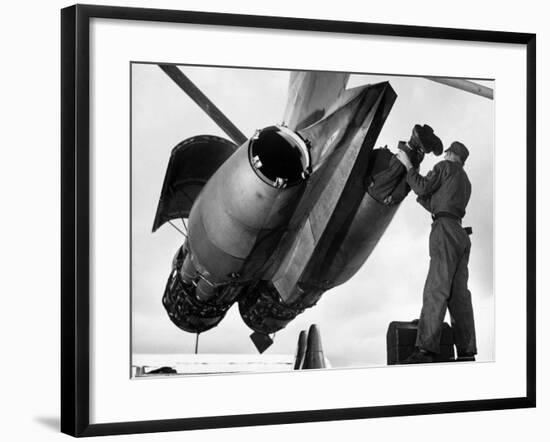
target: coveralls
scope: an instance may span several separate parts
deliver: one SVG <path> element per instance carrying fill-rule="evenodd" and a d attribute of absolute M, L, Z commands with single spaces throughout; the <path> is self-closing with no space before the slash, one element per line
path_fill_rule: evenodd
<path fill-rule="evenodd" d="M 423 294 L 423 304 L 419 320 L 416 347 L 435 353 L 439 353 L 441 330 L 447 307 L 450 313 L 454 339 L 458 355 L 473 355 L 477 354 L 473 311 L 470 292 L 468 288 L 468 265 L 471 243 L 468 235 L 461 225 L 461 220 L 465 214 L 465 210 L 471 195 L 471 184 L 461 163 L 446 160 L 440 162 L 424 177 L 413 167 L 407 173 L 407 182 L 418 196 L 417 201 L 432 214 L 433 220 L 429 242 L 430 264 Z"/>

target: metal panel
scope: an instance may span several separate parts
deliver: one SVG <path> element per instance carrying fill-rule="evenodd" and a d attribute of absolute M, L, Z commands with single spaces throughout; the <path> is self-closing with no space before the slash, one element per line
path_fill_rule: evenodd
<path fill-rule="evenodd" d="M 288 127 L 295 130 L 299 130 L 308 126 L 318 121 L 327 114 L 327 108 L 333 104 L 344 91 L 349 77 L 347 73 L 293 71 L 290 75 L 288 94 L 286 106 L 283 120 Z"/>
<path fill-rule="evenodd" d="M 306 219 L 302 228 L 296 236 L 292 247 L 285 257 L 283 262 L 279 265 L 279 270 L 272 280 L 274 285 L 284 301 L 288 301 L 289 297 L 282 294 L 292 294 L 294 291 L 300 277 L 302 268 L 301 263 L 305 266 L 313 253 L 315 249 L 315 243 L 309 219 Z"/>
<path fill-rule="evenodd" d="M 316 139 L 317 143 L 322 143 L 331 137 L 332 121 L 337 120 L 344 134 L 339 143 L 332 147 L 332 153 L 319 155 L 323 162 L 310 181 L 291 224 L 297 225 L 297 230 L 287 235 L 281 249 L 284 256 L 273 277 L 273 282 L 285 302 L 291 303 L 297 300 L 302 293 L 297 284 L 305 278 L 306 269 L 314 269 L 322 263 L 334 237 L 341 228 L 342 220 L 335 219 L 335 216 L 342 218 L 342 213 L 335 215 L 336 208 L 357 210 L 364 193 L 364 189 L 357 189 L 356 180 L 364 173 L 369 155 L 396 96 L 388 83 L 382 83 L 374 86 L 366 87 L 348 104 L 326 119 L 314 126 L 326 124 L 329 129 L 324 131 L 320 128 L 309 128 L 304 131 Z M 342 125 L 342 114 L 347 118 L 347 124 Z"/>
<path fill-rule="evenodd" d="M 180 69 L 174 65 L 162 64 L 158 66 L 206 113 L 237 145 L 243 144 L 247 138 L 223 113 Z"/>
<path fill-rule="evenodd" d="M 187 218 L 194 202 L 205 184 L 215 172 L 232 154 L 238 147 L 230 141 L 220 137 L 207 135 L 201 135 L 184 140 L 172 149 L 161 192 L 153 226 L 153 233 L 167 221 L 178 218 Z"/>

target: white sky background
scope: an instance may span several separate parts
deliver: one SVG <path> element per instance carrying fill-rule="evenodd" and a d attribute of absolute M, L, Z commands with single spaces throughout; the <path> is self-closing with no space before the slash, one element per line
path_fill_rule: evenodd
<path fill-rule="evenodd" d="M 212 134 L 227 137 L 193 101 L 156 65 L 134 64 L 132 68 L 132 337 L 132 351 L 138 353 L 194 353 L 195 335 L 180 330 L 168 319 L 161 300 L 174 255 L 184 238 L 167 223 L 153 234 L 151 230 L 171 149 L 182 140 L 200 134 Z M 333 366 L 386 365 L 386 331 L 390 322 L 396 320 L 408 321 L 418 317 L 421 307 L 422 291 L 429 264 L 428 245 L 431 216 L 417 203 L 412 192 L 402 204 L 385 234 L 364 266 L 350 281 L 324 294 L 316 306 L 307 310 L 276 335 L 275 342 L 265 354 L 289 354 L 295 351 L 299 332 L 313 323 L 319 324 L 324 351 Z M 474 228 L 469 269 L 478 344 L 478 361 L 494 361 L 494 310 L 496 297 L 493 291 L 493 236 L 494 112 L 493 101 L 421 78 L 374 75 L 352 75 L 347 87 L 389 80 L 398 96 L 375 146 L 386 145 L 395 152 L 398 140 L 408 140 L 414 123 L 430 124 L 442 140 L 445 148 L 455 139 L 463 142 L 471 150 L 466 169 L 472 183 L 472 195 L 463 224 Z M 281 122 L 286 102 L 289 73 L 285 71 L 191 67 L 180 68 L 224 113 L 248 138 L 258 128 Z M 235 303 L 218 327 L 200 335 L 199 353 L 257 353 L 248 335 L 253 332 L 243 323 Z M 428 155 L 422 164 L 421 171 L 424 175 L 442 158 Z M 493 81 L 477 81 L 494 88 Z"/>

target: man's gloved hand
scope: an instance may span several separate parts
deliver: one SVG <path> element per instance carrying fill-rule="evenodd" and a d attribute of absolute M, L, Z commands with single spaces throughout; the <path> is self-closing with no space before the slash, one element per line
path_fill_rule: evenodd
<path fill-rule="evenodd" d="M 407 170 L 411 169 L 413 166 L 408 156 L 404 151 L 400 150 L 398 150 L 398 152 L 396 154 L 397 159 L 405 166 Z"/>

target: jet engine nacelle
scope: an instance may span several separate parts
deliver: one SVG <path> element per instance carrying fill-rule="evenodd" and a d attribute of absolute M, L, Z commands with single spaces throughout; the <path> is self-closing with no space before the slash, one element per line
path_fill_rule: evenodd
<path fill-rule="evenodd" d="M 201 333 L 214 327 L 222 320 L 243 287 L 239 285 L 230 284 L 213 288 L 215 296 L 209 301 L 200 300 L 196 295 L 198 285 L 196 281 L 187 281 L 182 270 L 183 262 L 190 256 L 185 243 L 178 251 L 173 261 L 172 271 L 169 276 L 162 300 L 164 306 L 172 322 L 182 330 L 193 333 Z"/>
<path fill-rule="evenodd" d="M 196 286 L 196 297 L 202 301 L 210 301 L 219 294 L 220 288 L 228 284 L 244 284 L 255 276 L 263 267 L 273 252 L 285 230 L 311 170 L 309 149 L 307 143 L 296 133 L 283 126 L 271 126 L 259 131 L 239 148 L 210 178 L 192 207 L 189 217 L 187 252 L 180 271 L 183 282 Z"/>

